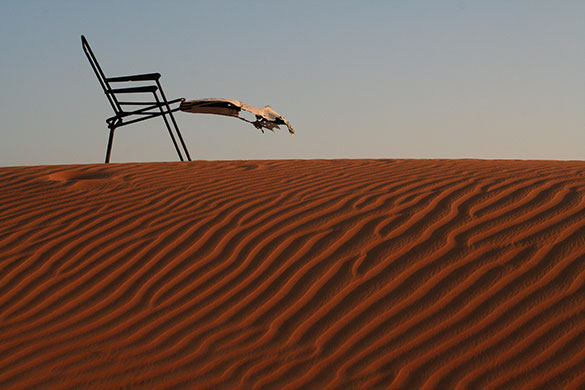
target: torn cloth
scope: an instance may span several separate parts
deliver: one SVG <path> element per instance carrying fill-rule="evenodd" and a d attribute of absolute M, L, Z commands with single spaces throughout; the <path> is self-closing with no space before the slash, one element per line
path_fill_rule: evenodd
<path fill-rule="evenodd" d="M 262 108 L 255 107 L 234 99 L 211 98 L 203 99 L 184 101 L 180 104 L 180 110 L 193 113 L 203 113 L 232 116 L 252 124 L 263 132 L 263 127 L 272 131 L 280 125 L 286 125 L 291 135 L 294 135 L 294 130 L 292 126 L 286 119 L 276 112 L 269 106 Z M 256 116 L 256 121 L 251 121 L 239 115 L 242 110 L 249 112 Z"/>

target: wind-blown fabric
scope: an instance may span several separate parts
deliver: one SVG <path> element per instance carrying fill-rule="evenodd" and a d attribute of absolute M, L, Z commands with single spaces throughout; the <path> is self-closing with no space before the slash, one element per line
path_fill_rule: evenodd
<path fill-rule="evenodd" d="M 258 129 L 264 132 L 264 128 L 273 131 L 281 125 L 285 125 L 288 129 L 290 134 L 294 135 L 295 131 L 291 124 L 281 115 L 276 112 L 269 106 L 262 108 L 255 107 L 243 102 L 233 99 L 215 98 L 197 99 L 196 100 L 184 101 L 180 105 L 180 110 L 185 112 L 213 114 L 235 117 L 251 124 Z M 242 110 L 252 113 L 256 116 L 256 120 L 252 121 L 240 116 Z"/>

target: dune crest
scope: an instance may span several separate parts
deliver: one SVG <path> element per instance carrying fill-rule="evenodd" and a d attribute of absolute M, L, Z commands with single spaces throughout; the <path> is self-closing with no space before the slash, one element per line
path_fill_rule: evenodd
<path fill-rule="evenodd" d="M 496 389 L 577 389 L 585 387 L 585 162 L 546 161 L 413 160 L 281 160 L 0 167 L 0 389 L 111 388 L 152 389 Z"/>

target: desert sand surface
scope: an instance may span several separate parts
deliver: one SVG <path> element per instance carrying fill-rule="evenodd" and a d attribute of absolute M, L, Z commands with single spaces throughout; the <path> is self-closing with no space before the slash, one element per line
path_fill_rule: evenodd
<path fill-rule="evenodd" d="M 13 167 L 0 168 L 0 389 L 581 389 L 585 388 L 585 162 L 448 160 L 278 160 L 171 163 L 140 163 Z"/>

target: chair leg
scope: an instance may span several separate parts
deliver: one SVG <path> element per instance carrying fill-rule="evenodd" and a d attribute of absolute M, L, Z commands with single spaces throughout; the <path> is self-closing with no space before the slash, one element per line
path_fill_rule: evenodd
<path fill-rule="evenodd" d="M 110 129 L 108 142 L 106 154 L 105 161 L 106 164 L 110 162 L 111 148 L 112 148 L 113 140 L 114 136 L 115 126 L 114 126 L 110 128 Z"/>
<path fill-rule="evenodd" d="M 171 110 L 170 109 L 169 105 L 167 103 L 167 109 L 169 110 L 169 114 L 171 118 L 171 120 L 177 133 L 182 146 L 185 153 L 188 161 L 192 161 L 189 153 L 181 133 L 174 117 Z"/>
<path fill-rule="evenodd" d="M 157 95 L 153 92 L 155 99 L 159 106 L 160 112 L 161 110 L 162 115 L 161 115 L 164 121 L 175 148 L 179 157 L 180 161 L 184 161 L 183 157 L 181 153 L 175 138 L 172 132 L 171 128 L 165 115 L 165 113 L 161 105 L 160 106 L 160 101 Z"/>
<path fill-rule="evenodd" d="M 188 161 L 191 161 L 191 158 L 183 138 L 175 119 L 170 106 L 165 95 L 161 85 L 159 81 L 157 80 L 156 82 L 162 98 L 168 111 L 168 113 L 174 126 L 175 130 L 176 131 Z"/>

